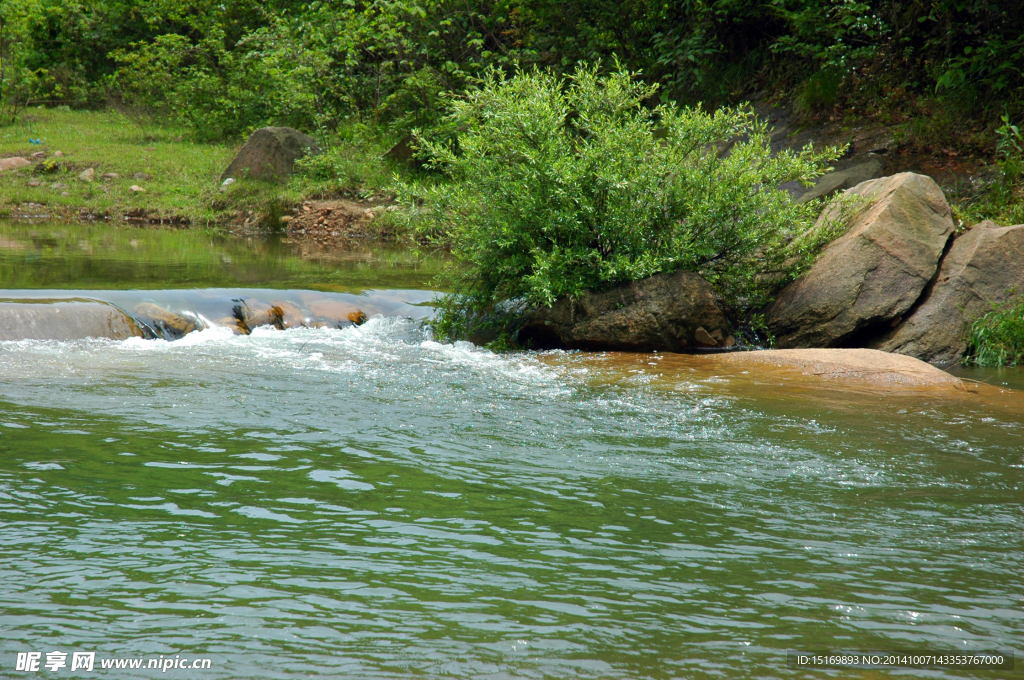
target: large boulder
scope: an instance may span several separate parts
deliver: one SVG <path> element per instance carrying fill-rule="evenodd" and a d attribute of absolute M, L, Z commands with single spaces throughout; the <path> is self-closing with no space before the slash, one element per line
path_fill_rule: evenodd
<path fill-rule="evenodd" d="M 131 337 L 141 337 L 143 333 L 132 319 L 121 310 L 107 303 L 88 301 L 69 301 L 65 302 L 0 302 L 0 341 L 22 340 L 29 339 L 68 341 L 93 337 L 121 340 Z"/>
<path fill-rule="evenodd" d="M 318 154 L 321 150 L 315 139 L 291 128 L 283 127 L 265 127 L 255 131 L 221 176 L 221 181 L 231 178 L 238 179 L 247 171 L 249 176 L 258 179 L 280 180 L 291 174 L 295 161 L 309 154 Z"/>
<path fill-rule="evenodd" d="M 891 332 L 872 344 L 881 350 L 905 354 L 936 363 L 950 363 L 958 361 L 966 351 L 967 330 L 972 323 L 1001 303 L 1024 292 L 1024 225 L 1003 227 L 986 220 L 957 238 L 943 261 L 933 287 L 927 291 L 919 307 L 904 321 Z"/>
<path fill-rule="evenodd" d="M 538 348 L 564 348 L 594 350 L 655 351 L 681 352 L 704 348 L 725 347 L 735 344 L 727 321 L 706 281 L 692 271 L 660 274 L 601 293 L 586 292 L 576 300 L 565 296 L 549 307 L 542 307 L 531 314 L 519 335 L 520 340 Z"/>
<path fill-rule="evenodd" d="M 846 233 L 826 247 L 808 273 L 784 289 L 767 311 L 766 320 L 779 348 L 850 346 L 898 321 L 920 297 L 927 284 L 934 276 L 944 249 L 954 230 L 950 209 L 938 185 L 930 177 L 912 173 L 901 173 L 893 176 L 864 182 L 845 192 L 846 196 L 858 196 L 871 201 L 856 212 Z M 834 211 L 826 210 L 818 221 L 835 218 Z"/>

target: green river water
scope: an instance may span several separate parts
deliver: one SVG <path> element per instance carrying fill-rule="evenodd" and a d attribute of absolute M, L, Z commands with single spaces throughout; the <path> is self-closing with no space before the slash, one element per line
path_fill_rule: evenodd
<path fill-rule="evenodd" d="M 995 386 L 978 394 L 914 395 L 760 382 L 757 375 L 717 375 L 692 358 L 555 352 L 498 354 L 464 343 L 440 344 L 399 306 L 357 328 L 258 330 L 247 336 L 216 327 L 174 340 L 0 342 L 0 677 L 361 678 L 737 678 L 1024 677 L 1024 397 L 1024 374 L 1017 369 L 960 372 Z M 136 288 L 140 298 L 191 288 L 317 290 L 422 303 L 444 260 L 395 250 L 304 254 L 287 244 L 233 242 L 195 233 L 51 225 L 1 225 L 0 284 L 6 298 Z M 786 650 L 1015 651 L 1015 669 L 809 670 L 789 667 Z M 210 658 L 207 670 L 100 670 L 98 660 L 160 658 Z M 68 668 L 17 672 L 19 652 L 68 652 Z M 75 651 L 97 653 L 95 672 L 69 671 Z"/>

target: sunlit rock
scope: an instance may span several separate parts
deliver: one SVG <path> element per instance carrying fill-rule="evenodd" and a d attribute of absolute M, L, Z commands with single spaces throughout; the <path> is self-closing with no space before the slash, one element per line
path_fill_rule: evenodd
<path fill-rule="evenodd" d="M 752 371 L 760 370 L 760 366 L 770 366 L 792 370 L 817 379 L 858 383 L 875 386 L 911 388 L 934 388 L 965 389 L 961 380 L 929 364 L 912 357 L 869 349 L 792 349 L 788 350 L 768 350 L 730 353 L 716 356 L 713 360 L 734 367 L 748 367 Z"/>
<path fill-rule="evenodd" d="M 920 305 L 911 316 L 875 344 L 879 349 L 906 354 L 935 363 L 950 363 L 958 361 L 966 350 L 968 330 L 971 324 L 999 304 L 1019 296 L 1024 289 L 1024 225 L 1001 227 L 990 221 L 985 221 L 958 237 L 943 262 L 934 286 L 927 291 Z"/>
<path fill-rule="evenodd" d="M 872 201 L 856 213 L 847 232 L 826 247 L 810 271 L 785 289 L 767 312 L 767 322 L 780 348 L 857 346 L 861 337 L 882 332 L 912 307 L 936 273 L 940 258 L 954 230 L 950 209 L 938 185 L 929 177 L 912 173 L 903 173 L 889 177 L 865 182 L 845 193 Z M 827 210 L 820 219 L 827 219 L 831 216 Z"/>

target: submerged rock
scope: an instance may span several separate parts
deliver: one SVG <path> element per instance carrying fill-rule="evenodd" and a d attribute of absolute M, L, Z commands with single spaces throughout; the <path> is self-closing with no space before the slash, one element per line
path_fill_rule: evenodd
<path fill-rule="evenodd" d="M 272 307 L 279 315 L 280 323 L 282 328 L 286 329 L 306 326 L 309 321 L 308 315 L 303 312 L 303 310 L 291 302 L 279 300 L 275 300 L 270 303 Z"/>
<path fill-rule="evenodd" d="M 91 301 L 50 302 L 35 301 L 31 302 L 0 302 L 0 341 L 32 339 L 69 341 L 93 337 L 119 340 L 143 336 L 142 331 L 130 317 L 117 307 L 106 303 Z"/>
<path fill-rule="evenodd" d="M 780 348 L 849 346 L 859 344 L 860 337 L 885 330 L 885 324 L 897 323 L 918 299 L 937 271 L 939 260 L 954 230 L 950 209 L 938 185 L 929 177 L 912 173 L 902 173 L 889 177 L 865 182 L 845 193 L 870 199 L 871 203 L 856 213 L 847 232 L 826 247 L 810 271 L 785 289 L 767 311 L 766 320 Z M 818 222 L 833 217 L 832 211 L 825 210 Z"/>
<path fill-rule="evenodd" d="M 291 128 L 283 127 L 265 127 L 255 131 L 221 176 L 222 182 L 230 178 L 240 178 L 246 171 L 252 178 L 281 180 L 291 174 L 295 161 L 309 154 L 318 154 L 321 150 L 315 139 Z"/>
<path fill-rule="evenodd" d="M 550 307 L 542 307 L 532 313 L 518 335 L 521 341 L 540 348 L 569 348 L 573 349 L 682 352 L 704 348 L 727 347 L 735 344 L 727 320 L 718 305 L 707 282 L 695 273 L 682 271 L 660 274 L 624 285 L 603 293 L 585 293 L 578 299 L 562 297 Z"/>
<path fill-rule="evenodd" d="M 248 334 L 254 329 L 261 326 L 273 326 L 279 329 L 283 328 L 281 309 L 254 298 L 236 300 L 232 311 L 239 327 L 244 333 Z"/>
<path fill-rule="evenodd" d="M 990 221 L 984 221 L 956 239 L 943 261 L 934 285 L 925 294 L 920 305 L 913 314 L 891 332 L 872 345 L 879 349 L 905 354 L 936 363 L 952 363 L 961 359 L 966 349 L 968 330 L 971 324 L 999 304 L 1018 296 L 1024 289 L 1024 225 L 1001 227 Z"/>
<path fill-rule="evenodd" d="M 360 325 L 368 319 L 367 314 L 360 308 L 348 303 L 337 301 L 324 300 L 310 302 L 308 306 L 312 313 L 319 317 L 317 320 L 330 326 L 341 327 L 352 325 Z"/>
<path fill-rule="evenodd" d="M 766 350 L 746 352 L 735 352 L 716 356 L 714 360 L 733 366 L 764 365 L 793 369 L 804 375 L 825 379 L 860 383 L 868 385 L 889 387 L 965 389 L 961 380 L 929 364 L 912 357 L 870 349 L 800 349 L 796 350 Z"/>
<path fill-rule="evenodd" d="M 177 339 L 193 331 L 196 327 L 193 321 L 169 311 L 155 303 L 145 302 L 134 307 L 133 312 L 138 321 L 147 326 L 157 335 L 165 339 Z"/>

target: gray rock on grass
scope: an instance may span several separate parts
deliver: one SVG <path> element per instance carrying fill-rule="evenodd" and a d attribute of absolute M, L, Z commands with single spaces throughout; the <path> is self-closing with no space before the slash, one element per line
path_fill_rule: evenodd
<path fill-rule="evenodd" d="M 255 179 L 282 180 L 292 173 L 295 161 L 309 154 L 318 154 L 321 150 L 315 139 L 291 128 L 283 127 L 266 127 L 255 131 L 221 176 L 221 181 L 231 178 L 237 179 L 246 174 Z"/>
<path fill-rule="evenodd" d="M 13 157 L 9 158 L 4 158 L 0 159 L 0 172 L 27 166 L 31 165 L 31 161 L 22 157 Z"/>

